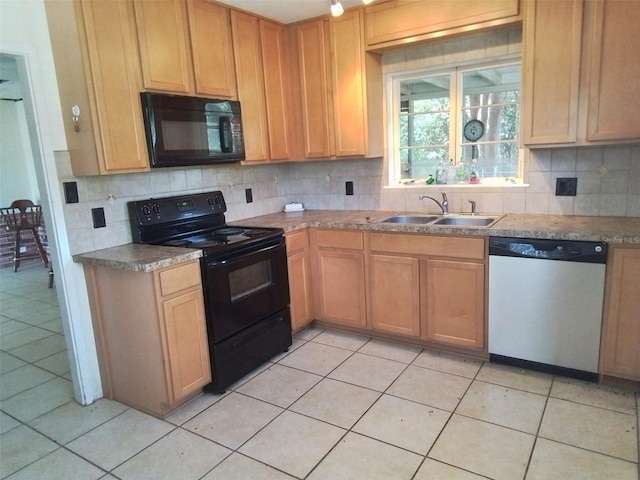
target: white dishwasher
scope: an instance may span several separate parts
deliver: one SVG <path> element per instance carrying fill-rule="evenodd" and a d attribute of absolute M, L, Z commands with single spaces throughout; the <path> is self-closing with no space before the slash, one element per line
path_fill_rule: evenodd
<path fill-rule="evenodd" d="M 522 238 L 489 237 L 489 296 L 488 320 L 490 361 L 504 363 L 592 381 L 597 379 L 607 251 L 607 243 L 599 242 L 551 240 Z"/>

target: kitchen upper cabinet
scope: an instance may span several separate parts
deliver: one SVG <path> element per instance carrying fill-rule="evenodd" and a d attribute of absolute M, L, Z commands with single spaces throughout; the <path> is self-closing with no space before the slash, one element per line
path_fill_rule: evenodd
<path fill-rule="evenodd" d="M 361 10 L 353 10 L 335 18 L 315 20 L 296 26 L 300 75 L 303 119 L 304 153 L 306 158 L 348 157 L 355 156 L 375 157 L 382 155 L 382 81 L 380 55 L 364 52 L 364 30 Z"/>
<path fill-rule="evenodd" d="M 524 75 L 522 92 L 523 104 L 522 142 L 528 146 L 573 146 L 636 142 L 640 140 L 640 100 L 632 93 L 637 85 L 638 69 L 633 67 L 640 62 L 640 38 L 637 34 L 637 26 L 640 22 L 640 2 L 596 1 L 573 0 L 569 1 L 551 0 L 525 2 L 523 54 Z"/>
<path fill-rule="evenodd" d="M 201 393 L 202 387 L 212 381 L 199 260 L 189 262 L 148 273 L 137 272 L 92 265 L 85 266 L 105 396 L 162 418 L 189 399 Z"/>
<path fill-rule="evenodd" d="M 367 49 L 380 49 L 405 45 L 450 35 L 510 24 L 521 20 L 518 0 L 494 0 L 488 1 L 466 0 L 447 1 L 435 0 L 395 0 L 373 4 L 365 8 Z"/>
<path fill-rule="evenodd" d="M 73 1 L 45 2 L 67 143 L 70 154 L 73 172 L 75 176 L 138 172 L 150 170 L 139 95 L 142 85 L 132 2 L 124 0 L 87 2 Z M 74 110 L 78 113 L 74 120 Z"/>
<path fill-rule="evenodd" d="M 291 108 L 289 44 L 286 27 L 232 9 L 231 14 L 233 44 L 238 90 L 238 98 L 242 106 L 246 163 L 286 160 L 290 159 L 295 151 L 293 143 L 295 137 L 291 113 Z"/>
<path fill-rule="evenodd" d="M 610 246 L 605 295 L 604 318 L 600 362 L 600 374 L 628 379 L 640 382 L 640 318 L 638 314 L 640 310 L 640 248 L 621 246 Z"/>
<path fill-rule="evenodd" d="M 152 2 L 141 0 L 134 0 L 136 22 L 143 76 L 145 89 L 167 91 L 179 93 L 188 93 L 193 91 L 193 75 L 187 15 L 187 7 L 186 2 L 173 0 L 156 0 Z"/>
<path fill-rule="evenodd" d="M 134 4 L 135 8 L 135 15 L 145 89 L 187 94 L 236 98 L 236 84 L 230 27 L 229 10 L 219 5 L 203 0 L 159 0 L 151 2 L 142 0 L 136 0 Z"/>
<path fill-rule="evenodd" d="M 287 262 L 288 266 L 291 318 L 293 332 L 301 329 L 313 320 L 313 310 L 311 266 L 309 239 L 309 234 L 307 229 L 286 233 Z"/>
<path fill-rule="evenodd" d="M 315 316 L 319 320 L 325 320 L 348 326 L 359 327 L 367 327 L 365 296 L 365 277 L 363 245 L 363 233 L 358 231 L 311 229 L 311 248 L 314 253 L 312 263 L 313 275 Z"/>

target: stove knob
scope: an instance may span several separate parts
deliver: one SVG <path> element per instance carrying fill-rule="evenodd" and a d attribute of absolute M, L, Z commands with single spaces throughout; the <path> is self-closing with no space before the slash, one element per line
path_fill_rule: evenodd
<path fill-rule="evenodd" d="M 159 217 L 160 215 L 160 209 L 158 204 L 154 203 L 152 207 L 152 209 L 153 213 Z"/>
<path fill-rule="evenodd" d="M 141 211 L 144 216 L 149 217 L 151 213 L 150 209 L 149 209 L 148 205 L 143 205 L 141 209 Z"/>

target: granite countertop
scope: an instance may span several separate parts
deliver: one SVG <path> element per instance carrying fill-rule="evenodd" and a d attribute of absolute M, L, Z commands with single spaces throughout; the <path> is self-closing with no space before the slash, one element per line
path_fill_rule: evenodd
<path fill-rule="evenodd" d="M 310 210 L 302 212 L 286 213 L 282 212 L 255 217 L 228 223 L 232 225 L 275 227 L 283 228 L 286 233 L 309 227 L 366 230 L 370 231 L 489 236 L 497 236 L 568 240 L 603 241 L 611 244 L 631 244 L 640 245 L 640 218 L 512 214 L 505 215 L 492 226 L 488 228 L 478 227 L 460 227 L 410 224 L 378 223 L 376 220 L 395 213 L 405 213 L 416 214 L 416 212 Z M 203 255 L 200 249 L 134 244 L 127 244 L 72 256 L 75 262 L 143 272 L 149 272 L 199 258 Z"/>
<path fill-rule="evenodd" d="M 74 255 L 73 260 L 78 263 L 101 266 L 147 273 L 163 268 L 172 266 L 202 257 L 202 250 L 189 248 L 134 244 L 122 245 L 86 253 Z"/>

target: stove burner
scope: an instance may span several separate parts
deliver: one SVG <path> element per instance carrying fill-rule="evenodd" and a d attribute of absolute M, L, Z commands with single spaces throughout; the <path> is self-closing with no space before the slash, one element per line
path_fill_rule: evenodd
<path fill-rule="evenodd" d="M 245 230 L 241 228 L 232 227 L 229 227 L 225 228 L 221 228 L 214 231 L 215 234 L 228 236 L 229 235 L 236 235 L 241 234 L 245 232 Z"/>

